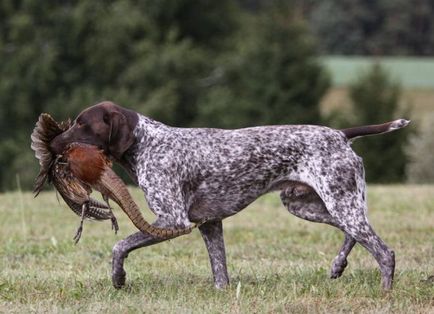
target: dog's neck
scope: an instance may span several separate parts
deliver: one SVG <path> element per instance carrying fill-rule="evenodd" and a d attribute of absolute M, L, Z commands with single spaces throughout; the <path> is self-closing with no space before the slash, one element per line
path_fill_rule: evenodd
<path fill-rule="evenodd" d="M 128 173 L 133 180 L 137 183 L 137 178 L 141 167 L 144 167 L 137 161 L 144 159 L 139 157 L 151 148 L 159 144 L 159 138 L 165 134 L 170 127 L 167 126 L 157 121 L 137 113 L 136 114 L 136 121 L 133 133 L 135 140 L 133 144 L 124 154 L 119 162 Z"/>

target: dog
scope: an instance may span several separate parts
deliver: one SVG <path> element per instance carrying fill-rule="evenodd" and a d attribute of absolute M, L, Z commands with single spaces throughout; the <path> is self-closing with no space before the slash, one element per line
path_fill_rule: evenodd
<path fill-rule="evenodd" d="M 229 284 L 223 235 L 222 220 L 239 212 L 263 194 L 273 191 L 279 191 L 282 202 L 289 212 L 303 219 L 329 224 L 342 230 L 345 235 L 344 243 L 332 265 L 331 278 L 339 278 L 347 265 L 347 257 L 355 244 L 359 243 L 369 251 L 380 265 L 382 289 L 388 290 L 392 288 L 395 264 L 394 252 L 376 234 L 367 219 L 366 185 L 362 160 L 351 148 L 351 141 L 357 137 L 389 132 L 405 127 L 410 121 L 403 119 L 381 124 L 338 130 L 322 126 L 298 125 L 264 126 L 230 130 L 207 128 L 178 128 L 168 126 L 111 102 L 105 101 L 82 111 L 74 121 L 70 129 L 59 135 L 50 143 L 52 153 L 59 154 L 73 141 L 99 146 L 114 161 L 122 165 L 144 192 L 149 208 L 157 217 L 154 226 L 168 228 L 187 228 L 194 223 L 206 221 L 199 228 L 209 254 L 214 283 L 217 288 L 223 288 Z M 136 232 L 113 246 L 112 279 L 114 287 L 121 288 L 127 279 L 123 261 L 132 250 L 155 244 L 165 240 L 142 232 Z"/>

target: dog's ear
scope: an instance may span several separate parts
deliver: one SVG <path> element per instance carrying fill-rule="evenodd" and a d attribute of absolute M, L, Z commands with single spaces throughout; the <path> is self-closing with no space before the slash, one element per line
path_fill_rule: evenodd
<path fill-rule="evenodd" d="M 133 144 L 134 140 L 133 131 L 131 130 L 126 117 L 122 113 L 115 111 L 109 112 L 109 117 L 105 116 L 103 120 L 110 120 L 107 121 L 110 126 L 108 138 L 108 147 L 109 153 L 113 156 L 118 160 L 120 160 L 122 156 L 129 147 Z"/>

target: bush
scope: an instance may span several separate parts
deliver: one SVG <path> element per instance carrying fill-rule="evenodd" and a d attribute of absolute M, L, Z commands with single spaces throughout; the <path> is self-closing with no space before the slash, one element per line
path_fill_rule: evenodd
<path fill-rule="evenodd" d="M 330 84 L 329 76 L 316 58 L 315 46 L 312 38 L 308 33 L 305 23 L 299 19 L 291 6 L 281 1 L 276 1 L 248 23 L 238 36 L 234 44 L 236 48 L 232 55 L 228 56 L 223 65 L 220 76 L 212 90 L 201 103 L 198 119 L 201 124 L 232 128 L 256 125 L 302 123 L 316 124 L 320 122 L 320 113 L 319 102 L 327 90 Z"/>
<path fill-rule="evenodd" d="M 350 96 L 353 103 L 354 120 L 360 125 L 377 124 L 403 117 L 409 112 L 402 113 L 399 109 L 399 105 L 401 96 L 401 89 L 400 85 L 392 80 L 387 72 L 378 65 L 373 65 L 370 70 L 362 74 L 358 80 L 350 88 Z M 386 183 L 403 181 L 405 174 L 405 167 L 407 159 L 404 150 L 410 130 L 407 128 L 391 133 L 377 136 L 367 137 L 357 140 L 354 144 L 354 149 L 364 160 L 367 181 L 372 182 Z"/>
<path fill-rule="evenodd" d="M 412 183 L 434 183 L 434 131 L 434 113 L 426 117 L 419 133 L 410 137 L 409 143 L 406 149 L 409 160 L 406 171 L 408 181 Z"/>
<path fill-rule="evenodd" d="M 319 100 L 328 86 L 328 77 L 315 58 L 314 47 L 305 27 L 287 5 L 273 2 L 272 8 L 258 15 L 243 14 L 234 0 L 211 1 L 207 0 L 170 0 L 42 1 L 0 0 L 0 60 L 8 60 L 0 63 L 0 191 L 15 188 L 15 174 L 19 175 L 23 189 L 30 189 L 39 168 L 30 148 L 30 134 L 40 112 L 49 112 L 58 120 L 73 117 L 87 106 L 108 99 L 171 125 L 187 127 L 194 126 L 214 126 L 235 127 L 258 124 L 283 123 L 317 123 L 319 119 Z"/>
<path fill-rule="evenodd" d="M 38 116 L 42 112 L 49 112 L 58 120 L 73 117 L 84 108 L 105 99 L 109 99 L 147 114 L 168 123 L 187 126 L 192 122 L 195 116 L 197 98 L 206 90 L 199 85 L 201 78 L 208 76 L 214 67 L 213 61 L 225 46 L 224 42 L 237 29 L 234 15 L 238 12 L 232 0 L 224 0 L 217 2 L 205 0 L 155 1 L 114 0 L 100 1 L 8 1 L 0 1 L 0 61 L 0 107 L 0 191 L 16 187 L 15 174 L 19 175 L 23 188 L 31 188 L 38 169 L 37 162 L 30 148 L 30 135 Z"/>

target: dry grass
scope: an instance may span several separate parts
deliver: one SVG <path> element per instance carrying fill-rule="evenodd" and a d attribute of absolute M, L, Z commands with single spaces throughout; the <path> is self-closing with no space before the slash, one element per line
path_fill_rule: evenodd
<path fill-rule="evenodd" d="M 75 247 L 72 237 L 78 224 L 78 218 L 62 205 L 58 205 L 54 193 L 48 192 L 35 199 L 28 193 L 0 194 L 0 235 L 1 241 L 0 312 L 15 313 L 42 312 L 119 313 L 152 312 L 189 313 L 286 312 L 303 313 L 322 312 L 326 313 L 345 312 L 372 313 L 434 313 L 434 282 L 428 279 L 434 275 L 434 186 L 373 186 L 369 188 L 370 220 L 379 234 L 397 253 L 397 263 L 395 289 L 389 294 L 382 293 L 379 288 L 380 278 L 376 263 L 365 250 L 357 245 L 349 258 L 349 265 L 342 278 L 333 281 L 328 278 L 329 267 L 344 237 L 340 232 L 328 226 L 306 222 L 289 215 L 280 205 L 276 195 L 265 196 L 241 213 L 224 221 L 229 270 L 233 284 L 225 291 L 217 291 L 213 288 L 206 250 L 197 231 L 188 236 L 133 252 L 126 261 L 127 287 L 118 291 L 111 287 L 110 276 L 111 248 L 116 241 L 135 231 L 124 215 L 117 210 L 121 231 L 117 236 L 110 230 L 110 222 L 98 223 L 86 222 L 82 241 Z M 145 207 L 140 191 L 134 190 L 135 197 Z"/>

